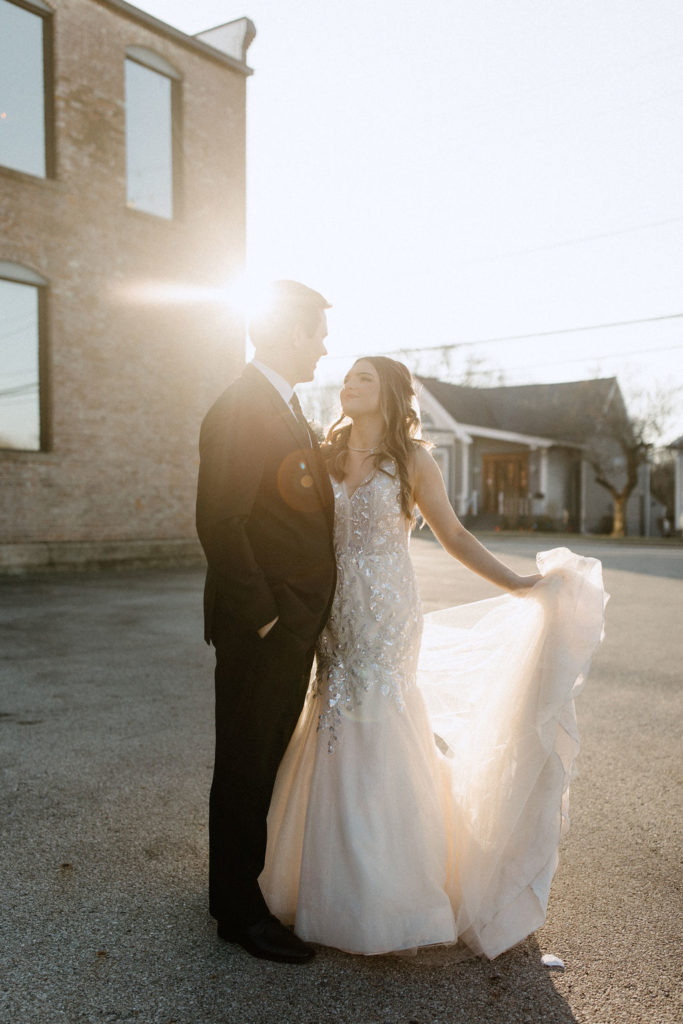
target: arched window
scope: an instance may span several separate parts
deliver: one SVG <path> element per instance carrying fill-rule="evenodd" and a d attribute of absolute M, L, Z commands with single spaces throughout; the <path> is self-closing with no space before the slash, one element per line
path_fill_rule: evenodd
<path fill-rule="evenodd" d="M 52 29 L 51 8 L 41 0 L 0 0 L 0 165 L 39 177 L 50 177 L 54 174 L 53 139 Z"/>
<path fill-rule="evenodd" d="M 49 449 L 47 403 L 45 334 L 46 280 L 34 271 L 17 264 L 0 261 L 0 449 L 37 451 Z"/>
<path fill-rule="evenodd" d="M 126 99 L 126 139 L 127 205 L 131 208 L 169 219 L 178 215 L 180 200 L 181 144 L 181 77 L 179 72 L 161 56 L 143 47 L 131 46 L 126 50 L 125 73 Z"/>

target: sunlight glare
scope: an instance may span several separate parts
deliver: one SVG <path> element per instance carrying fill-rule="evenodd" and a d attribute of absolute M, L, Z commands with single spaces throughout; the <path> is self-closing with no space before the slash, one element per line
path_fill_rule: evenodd
<path fill-rule="evenodd" d="M 256 279 L 245 274 L 239 274 L 231 277 L 221 284 L 213 286 L 186 284 L 177 281 L 161 280 L 148 280 L 126 285 L 118 285 L 113 288 L 114 297 L 119 301 L 134 305 L 167 305 L 216 304 L 224 307 L 238 319 L 247 320 L 264 309 L 269 299 L 268 283 Z"/>

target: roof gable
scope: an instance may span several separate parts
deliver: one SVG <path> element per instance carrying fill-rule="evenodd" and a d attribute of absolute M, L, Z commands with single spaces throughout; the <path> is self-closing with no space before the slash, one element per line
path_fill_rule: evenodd
<path fill-rule="evenodd" d="M 611 415 L 627 416 L 616 377 L 574 382 L 481 388 L 450 384 L 428 377 L 418 377 L 419 381 L 458 423 L 582 443 L 593 434 L 609 407 Z"/>

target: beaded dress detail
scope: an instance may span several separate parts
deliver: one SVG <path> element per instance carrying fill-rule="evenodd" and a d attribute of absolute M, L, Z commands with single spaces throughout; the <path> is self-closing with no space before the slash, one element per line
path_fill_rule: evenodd
<path fill-rule="evenodd" d="M 376 954 L 462 940 L 475 952 L 492 958 L 529 935 L 543 923 L 561 835 L 566 831 L 568 791 L 578 744 L 574 703 L 602 634 L 605 598 L 600 563 L 560 548 L 536 556 L 542 579 L 524 599 L 507 595 L 422 616 L 414 571 L 409 556 L 409 529 L 399 503 L 399 479 L 389 462 L 349 494 L 343 483 L 334 482 L 338 581 L 329 621 L 319 640 L 316 667 L 300 718 L 279 769 L 269 811 L 266 863 L 259 882 L 270 910 L 305 940 L 357 953 Z"/>
<path fill-rule="evenodd" d="M 405 708 L 404 696 L 406 689 L 414 685 L 422 627 L 422 616 L 414 569 L 408 552 L 409 528 L 404 516 L 400 514 L 400 482 L 391 463 L 386 463 L 349 494 L 344 482 L 332 481 L 335 499 L 335 553 L 337 561 L 337 586 L 328 623 L 319 639 L 314 693 L 321 699 L 322 709 L 319 716 L 319 728 L 328 732 L 328 752 L 334 753 L 344 717 L 358 710 L 371 689 L 383 697 L 394 701 L 400 710 Z"/>

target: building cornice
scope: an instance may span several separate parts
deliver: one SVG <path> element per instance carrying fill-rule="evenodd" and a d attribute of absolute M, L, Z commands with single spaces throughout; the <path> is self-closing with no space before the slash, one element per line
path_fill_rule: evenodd
<path fill-rule="evenodd" d="M 224 65 L 245 76 L 253 75 L 253 70 L 247 64 L 204 42 L 194 36 L 188 35 L 123 0 L 93 0 L 93 2 L 110 9 L 141 24 L 155 32 L 164 35 L 173 41 L 206 57 Z"/>
<path fill-rule="evenodd" d="M 585 446 L 575 441 L 556 439 L 503 430 L 495 428 L 490 428 L 467 424 L 461 424 L 461 427 L 473 437 L 484 437 L 524 444 L 536 448 L 562 447 L 582 450 Z"/>

